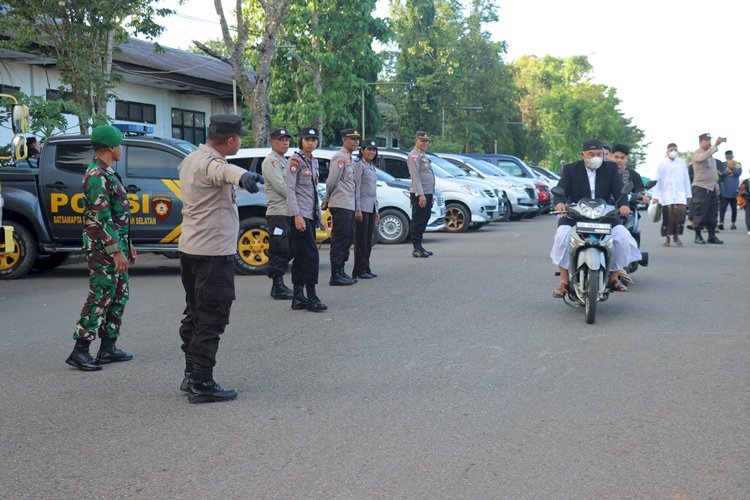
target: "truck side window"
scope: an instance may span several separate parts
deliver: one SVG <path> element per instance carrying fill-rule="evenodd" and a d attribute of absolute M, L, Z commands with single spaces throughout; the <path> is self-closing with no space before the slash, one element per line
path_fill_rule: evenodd
<path fill-rule="evenodd" d="M 136 178 L 151 178 L 160 179 L 162 178 L 175 179 L 179 178 L 177 167 L 183 159 L 173 153 L 153 148 L 148 148 L 130 145 L 127 149 L 126 166 L 127 177 Z"/>
<path fill-rule="evenodd" d="M 94 151 L 92 145 L 80 144 L 58 144 L 56 147 L 55 167 L 59 170 L 75 174 L 83 175 L 87 168 L 94 158 Z"/>

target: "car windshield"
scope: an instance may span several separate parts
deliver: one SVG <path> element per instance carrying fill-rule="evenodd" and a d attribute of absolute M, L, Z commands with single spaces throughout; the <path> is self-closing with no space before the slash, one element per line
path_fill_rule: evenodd
<path fill-rule="evenodd" d="M 445 159 L 435 155 L 431 154 L 428 155 L 433 165 L 437 165 L 451 177 L 462 177 L 467 176 L 466 172 L 452 163 Z"/>

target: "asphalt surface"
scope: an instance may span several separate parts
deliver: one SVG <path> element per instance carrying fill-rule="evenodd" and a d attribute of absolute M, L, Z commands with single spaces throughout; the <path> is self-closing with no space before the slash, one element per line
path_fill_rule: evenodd
<path fill-rule="evenodd" d="M 72 331 L 85 296 L 87 277 L 82 263 L 16 281 L 0 281 L 0 385 L 4 394 L 0 413 L 0 498 L 115 498 L 346 498 L 538 499 L 542 498 L 737 499 L 750 497 L 750 343 L 747 295 L 750 238 L 745 231 L 723 231 L 724 246 L 695 246 L 687 234 L 685 248 L 663 248 L 655 226 L 644 222 L 644 249 L 651 253 L 651 266 L 638 270 L 630 293 L 617 293 L 599 307 L 595 325 L 586 325 L 581 310 L 572 310 L 550 294 L 557 280 L 548 256 L 555 224 L 553 215 L 528 221 L 495 224 L 467 234 L 428 234 L 424 244 L 436 254 L 428 259 L 413 259 L 408 246 L 375 246 L 371 266 L 380 277 L 348 287 L 328 287 L 328 248 L 322 247 L 320 296 L 330 307 L 324 314 L 290 310 L 289 303 L 269 298 L 270 280 L 263 276 L 237 276 L 237 300 L 219 351 L 216 380 L 240 392 L 234 402 L 192 406 L 178 389 L 184 368 L 177 331 L 184 303 L 178 261 L 147 254 L 132 271 L 131 293 L 119 346 L 134 353 L 134 359 L 90 374 L 75 370 L 63 363 L 73 346 Z"/>

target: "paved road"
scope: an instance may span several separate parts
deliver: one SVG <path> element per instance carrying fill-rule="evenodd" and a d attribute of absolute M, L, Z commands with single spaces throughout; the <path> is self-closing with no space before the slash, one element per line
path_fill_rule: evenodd
<path fill-rule="evenodd" d="M 239 389 L 239 400 L 225 404 L 190 405 L 178 390 L 183 368 L 177 329 L 183 302 L 177 262 L 149 255 L 133 271 L 131 296 L 120 346 L 135 353 L 135 360 L 92 373 L 75 371 L 63 363 L 72 345 L 71 332 L 85 294 L 86 276 L 81 264 L 22 280 L 0 283 L 0 382 L 4 395 L 0 413 L 0 495 L 4 498 L 510 498 L 652 498 L 671 499 L 748 498 L 750 490 L 750 350 L 747 292 L 750 239 L 743 231 L 724 231 L 725 246 L 662 248 L 654 226 L 644 226 L 644 246 L 651 252 L 652 266 L 637 271 L 631 293 L 617 294 L 599 307 L 596 325 L 586 325 L 582 313 L 551 297 L 555 272 L 547 257 L 554 227 L 554 217 L 492 225 L 475 233 L 430 235 L 425 243 L 436 255 L 429 259 L 413 259 L 407 246 L 377 246 L 373 253 L 373 268 L 381 277 L 349 287 L 320 286 L 320 295 L 331 308 L 324 315 L 289 310 L 289 303 L 269 299 L 270 280 L 260 276 L 239 277 L 231 323 L 220 347 L 217 381 Z M 321 276 L 327 284 L 327 250 L 323 249 Z"/>

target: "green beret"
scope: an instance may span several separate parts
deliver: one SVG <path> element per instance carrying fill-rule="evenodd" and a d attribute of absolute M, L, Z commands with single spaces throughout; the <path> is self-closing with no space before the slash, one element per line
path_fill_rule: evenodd
<path fill-rule="evenodd" d="M 91 144 L 108 147 L 118 147 L 123 141 L 123 134 L 119 129 L 111 125 L 102 125 L 94 128 L 91 135 Z"/>

